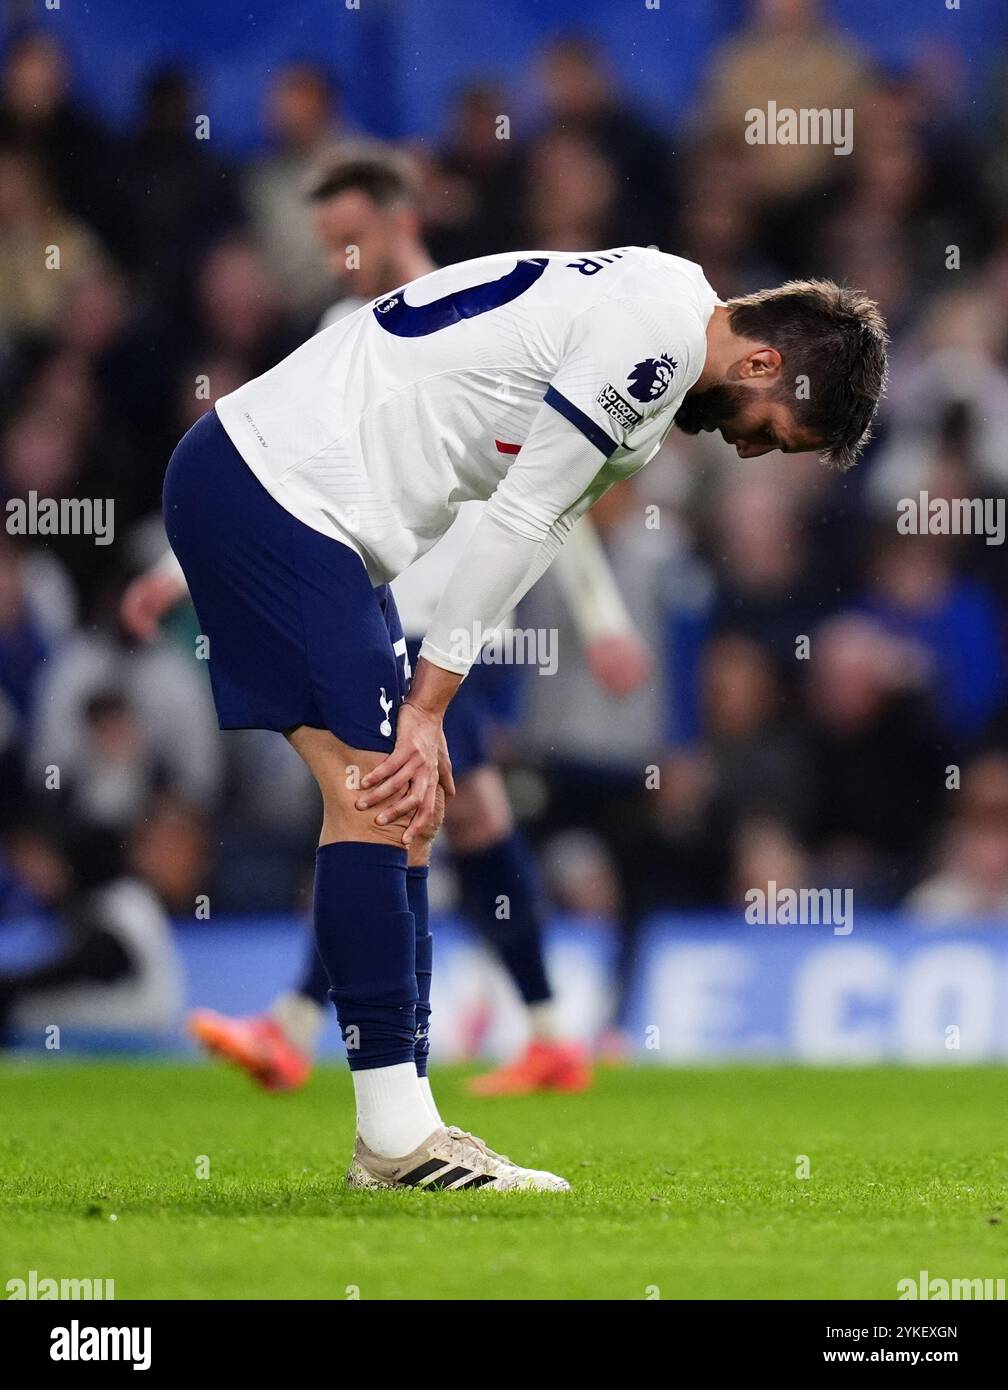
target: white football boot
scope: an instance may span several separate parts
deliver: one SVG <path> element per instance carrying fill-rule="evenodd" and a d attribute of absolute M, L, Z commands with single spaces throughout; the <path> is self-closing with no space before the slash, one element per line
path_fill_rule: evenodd
<path fill-rule="evenodd" d="M 447 1190 L 483 1188 L 499 1191 L 531 1190 L 538 1191 L 568 1191 L 571 1187 L 565 1179 L 548 1172 L 523 1168 L 490 1149 L 483 1141 L 455 1126 L 440 1126 L 410 1155 L 390 1159 L 376 1154 L 357 1136 L 354 1157 L 347 1175 L 347 1184 L 352 1188 L 417 1188 Z"/>

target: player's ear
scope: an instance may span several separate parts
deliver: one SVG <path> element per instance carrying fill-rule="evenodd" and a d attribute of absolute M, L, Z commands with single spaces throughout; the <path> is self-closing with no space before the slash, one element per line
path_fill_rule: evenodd
<path fill-rule="evenodd" d="M 772 377 L 780 372 L 783 360 L 779 351 L 772 347 L 762 347 L 746 355 L 739 363 L 739 376 L 743 379 L 766 379 Z"/>

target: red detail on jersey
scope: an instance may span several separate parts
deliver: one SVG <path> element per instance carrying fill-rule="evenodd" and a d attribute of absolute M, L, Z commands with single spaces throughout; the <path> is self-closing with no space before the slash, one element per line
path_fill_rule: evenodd
<path fill-rule="evenodd" d="M 521 445 L 495 440 L 495 444 L 498 451 L 503 454 L 516 455 L 520 452 Z"/>

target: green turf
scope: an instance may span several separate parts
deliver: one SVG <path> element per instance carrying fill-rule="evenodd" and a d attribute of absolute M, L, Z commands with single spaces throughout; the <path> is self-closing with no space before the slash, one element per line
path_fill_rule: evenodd
<path fill-rule="evenodd" d="M 114 1278 L 118 1298 L 344 1298 L 356 1287 L 360 1297 L 629 1299 L 693 1297 L 895 1297 L 897 1281 L 924 1269 L 943 1277 L 1004 1277 L 1008 1272 L 1006 1070 L 995 1068 L 820 1070 L 773 1068 L 608 1070 L 589 1096 L 480 1101 L 466 1098 L 458 1071 L 434 1077 L 443 1113 L 516 1158 L 567 1174 L 575 1189 L 570 1195 L 348 1193 L 342 1186 L 351 1120 L 349 1080 L 340 1069 L 321 1069 L 302 1094 L 270 1098 L 224 1067 L 147 1064 L 65 1064 L 55 1058 L 47 1065 L 7 1063 L 0 1066 L 0 1286 L 34 1268 L 40 1276 Z M 795 1177 L 798 1155 L 810 1159 L 810 1178 Z M 210 1159 L 209 1179 L 195 1176 L 201 1154 Z"/>

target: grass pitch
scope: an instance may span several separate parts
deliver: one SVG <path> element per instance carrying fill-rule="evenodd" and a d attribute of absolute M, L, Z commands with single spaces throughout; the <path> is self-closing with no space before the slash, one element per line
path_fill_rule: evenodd
<path fill-rule="evenodd" d="M 572 1194 L 348 1193 L 342 1185 L 352 1130 L 351 1087 L 343 1068 L 321 1068 L 300 1095 L 268 1097 L 225 1067 L 166 1064 L 68 1064 L 0 1063 L 0 1297 L 11 1277 L 114 1278 L 117 1298 L 463 1298 L 475 1299 L 896 1298 L 898 1280 L 917 1276 L 1004 1277 L 1008 1272 L 1008 1204 L 1004 1069 L 951 1066 L 937 1070 L 752 1068 L 602 1070 L 595 1090 L 585 1096 L 476 1101 L 463 1094 L 461 1072 L 441 1070 L 433 1079 L 443 1114 L 522 1162 L 561 1171 L 575 1186 Z"/>

